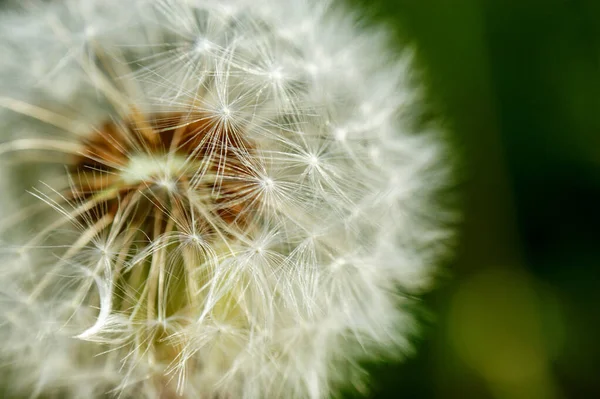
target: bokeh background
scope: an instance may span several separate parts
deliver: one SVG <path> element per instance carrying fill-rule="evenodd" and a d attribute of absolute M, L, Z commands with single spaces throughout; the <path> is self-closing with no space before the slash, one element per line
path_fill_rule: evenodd
<path fill-rule="evenodd" d="M 451 272 L 423 302 L 429 311 L 415 355 L 400 364 L 374 365 L 373 398 L 470 398 L 521 399 L 600 398 L 600 210 L 600 0 L 354 0 L 375 23 L 383 20 L 394 27 L 399 40 L 415 43 L 427 79 L 430 98 L 452 130 L 453 139 L 465 158 L 462 181 L 464 218 L 457 256 L 448 267 Z"/>

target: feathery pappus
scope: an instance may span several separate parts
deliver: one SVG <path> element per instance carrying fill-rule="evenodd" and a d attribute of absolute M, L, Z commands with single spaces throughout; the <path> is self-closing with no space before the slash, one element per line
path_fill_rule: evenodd
<path fill-rule="evenodd" d="M 363 361 L 397 358 L 410 350 L 410 338 L 415 330 L 410 298 L 430 288 L 436 264 L 448 248 L 454 215 L 438 198 L 452 181 L 447 146 L 437 125 L 422 120 L 423 100 L 412 65 L 412 51 L 394 52 L 387 29 L 364 25 L 347 5 L 332 1 L 283 0 L 68 0 L 26 2 L 1 12 L 0 18 L 0 143 L 0 367 L 7 379 L 2 382 L 10 394 L 34 397 L 89 398 L 106 396 L 142 398 L 327 398 L 346 386 L 362 392 L 366 376 L 360 365 Z"/>

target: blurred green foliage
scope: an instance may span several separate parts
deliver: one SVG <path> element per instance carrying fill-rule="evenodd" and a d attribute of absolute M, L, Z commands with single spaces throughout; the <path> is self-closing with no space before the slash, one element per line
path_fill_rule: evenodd
<path fill-rule="evenodd" d="M 401 41 L 416 43 L 420 64 L 425 70 L 430 99 L 451 130 L 453 139 L 465 159 L 461 180 L 464 219 L 457 256 L 451 263 L 451 275 L 423 302 L 437 318 L 426 323 L 417 354 L 401 364 L 374 366 L 373 398 L 452 398 L 539 399 L 600 397 L 600 310 L 600 242 L 598 233 L 600 194 L 600 2 L 596 0 L 352 0 L 362 6 L 366 15 L 393 25 Z"/>

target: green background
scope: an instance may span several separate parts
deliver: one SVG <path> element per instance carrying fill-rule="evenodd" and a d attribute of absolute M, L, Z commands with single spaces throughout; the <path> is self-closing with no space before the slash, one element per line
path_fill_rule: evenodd
<path fill-rule="evenodd" d="M 465 156 L 459 188 L 463 193 L 462 207 L 464 215 L 457 256 L 448 267 L 450 273 L 424 301 L 424 307 L 429 310 L 415 355 L 400 364 L 373 365 L 372 398 L 518 398 L 536 399 L 600 397 L 600 269 L 600 241 L 598 237 L 600 193 L 600 0 L 355 0 L 373 22 L 387 21 L 395 30 L 400 41 L 416 43 L 421 66 L 425 69 L 430 99 L 450 128 L 458 152 Z"/>

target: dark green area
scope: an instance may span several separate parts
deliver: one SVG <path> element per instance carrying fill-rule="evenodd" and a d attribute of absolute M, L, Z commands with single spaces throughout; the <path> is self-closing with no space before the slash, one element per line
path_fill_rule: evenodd
<path fill-rule="evenodd" d="M 374 366 L 373 398 L 600 398 L 600 310 L 600 240 L 598 235 L 600 194 L 600 1 L 590 0 L 356 0 L 375 21 L 385 20 L 396 28 L 399 39 L 417 44 L 420 65 L 425 68 L 430 97 L 451 129 L 458 149 L 466 155 L 462 179 L 464 220 L 458 255 L 450 266 L 452 276 L 441 283 L 436 291 L 427 297 L 424 304 L 438 317 L 427 324 L 416 355 L 401 364 Z"/>

